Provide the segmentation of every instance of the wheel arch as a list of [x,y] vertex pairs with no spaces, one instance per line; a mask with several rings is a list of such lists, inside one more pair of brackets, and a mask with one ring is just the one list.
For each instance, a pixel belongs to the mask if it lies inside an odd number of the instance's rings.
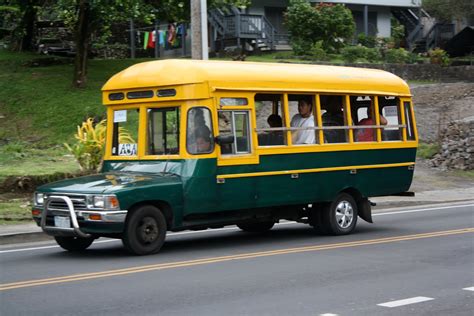
[[364,197],[360,191],[353,187],[349,187],[340,192],[341,193],[346,193],[352,196],[356,202],[358,211],[358,216],[364,220],[370,223],[373,223],[372,216],[371,207],[370,202],[367,197]]
[[170,229],[173,227],[174,219],[172,208],[168,202],[161,200],[148,200],[146,201],[141,201],[137,203],[132,205],[129,209],[129,213],[127,217],[136,209],[142,206],[147,205],[151,205],[159,209],[163,214],[166,220],[167,228]]

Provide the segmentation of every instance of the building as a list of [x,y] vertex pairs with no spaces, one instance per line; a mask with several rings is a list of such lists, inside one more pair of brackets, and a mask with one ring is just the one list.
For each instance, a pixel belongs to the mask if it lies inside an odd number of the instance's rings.
[[[239,47],[243,45],[258,47],[271,50],[289,49],[289,35],[284,23],[284,13],[289,3],[289,0],[253,0],[251,6],[242,9],[232,8],[227,12],[216,10],[210,12],[209,17],[211,28],[212,50],[234,45]],[[324,2],[329,3],[342,4],[346,6],[352,11],[356,25],[356,34],[363,33],[370,36],[383,37],[390,37],[392,17],[396,18],[406,28],[407,43],[411,48],[426,35],[426,25],[431,17],[421,9],[421,0],[333,0],[329,1],[311,0],[314,4]]]

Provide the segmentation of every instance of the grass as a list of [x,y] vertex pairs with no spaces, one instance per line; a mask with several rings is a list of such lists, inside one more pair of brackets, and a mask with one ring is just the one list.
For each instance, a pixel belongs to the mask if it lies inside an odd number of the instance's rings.
[[44,148],[39,147],[37,148],[29,146],[27,143],[10,143],[0,148],[0,184],[7,176],[22,176],[45,175],[61,172],[68,173],[74,173],[79,171],[79,166],[73,157],[67,153],[65,149],[60,146],[56,146]]
[[454,175],[465,178],[470,179],[474,181],[474,170],[455,170],[453,171]]
[[60,144],[70,140],[78,125],[87,117],[105,117],[105,108],[101,103],[101,87],[112,75],[141,60],[90,60],[87,89],[72,89],[72,79],[73,67],[69,60],[59,59],[60,64],[40,67],[33,67],[26,65],[27,61],[38,57],[33,55],[0,51],[0,99],[1,113],[4,118],[0,119],[4,127],[0,133],[0,139],[12,139],[16,141],[37,142],[44,144]]
[[31,195],[16,195],[12,196],[9,194],[0,194],[0,225],[11,224],[19,224],[23,223],[32,222],[31,211]]
[[439,144],[433,143],[419,143],[419,145],[417,151],[417,156],[421,158],[427,159],[431,159],[432,158],[438,153],[440,148]]

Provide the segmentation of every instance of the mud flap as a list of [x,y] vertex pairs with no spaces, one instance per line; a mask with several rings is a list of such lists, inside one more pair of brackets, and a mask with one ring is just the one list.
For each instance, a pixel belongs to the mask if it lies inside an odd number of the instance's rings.
[[359,217],[360,217],[367,222],[372,223],[373,223],[371,211],[371,206],[370,202],[367,198],[363,198],[358,201],[358,213]]

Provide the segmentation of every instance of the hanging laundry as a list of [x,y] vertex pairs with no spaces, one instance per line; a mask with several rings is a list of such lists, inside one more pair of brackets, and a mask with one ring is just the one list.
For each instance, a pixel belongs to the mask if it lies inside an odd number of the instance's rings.
[[156,36],[155,31],[152,32],[151,31],[148,39],[148,43],[147,47],[150,48],[155,48]]
[[144,45],[143,48],[146,49],[147,49],[149,39],[150,35],[149,32],[144,32],[144,42],[143,40]]
[[167,38],[167,42],[172,45],[173,42],[176,36],[176,28],[174,24],[175,23],[169,23],[168,26]]
[[159,45],[163,47],[165,43],[165,37],[166,35],[164,31],[159,31]]

